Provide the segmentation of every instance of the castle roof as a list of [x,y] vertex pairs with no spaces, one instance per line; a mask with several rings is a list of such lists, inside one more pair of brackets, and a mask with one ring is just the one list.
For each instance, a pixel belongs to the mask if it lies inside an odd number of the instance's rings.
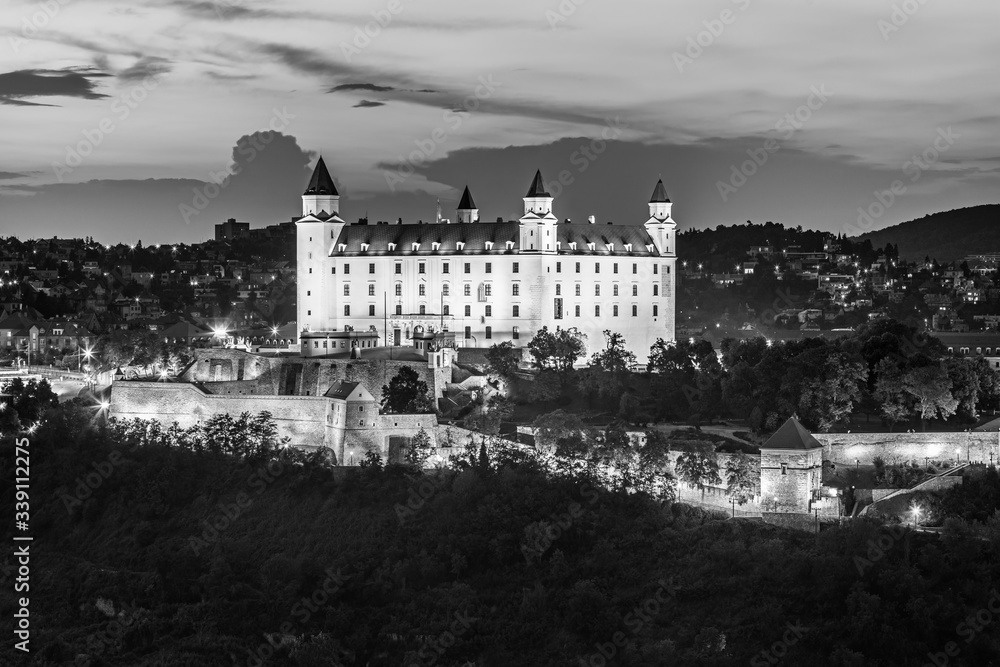
[[475,204],[468,187],[466,185],[461,200],[458,206],[458,210],[473,210],[478,208]]
[[540,170],[537,170],[535,176],[527,194],[526,193],[526,198],[535,198],[552,197],[545,189]]
[[[460,224],[407,224],[345,225],[334,245],[332,255],[386,256],[441,255],[509,254],[519,252],[520,224],[515,221],[503,222]],[[645,257],[658,255],[652,239],[644,227],[632,225],[559,224],[557,228],[558,255],[608,255],[630,257]],[[389,244],[394,244],[394,250],[389,249]],[[367,250],[362,249],[362,244],[366,244]],[[512,249],[506,248],[509,241]],[[458,243],[465,244],[459,249]],[[486,248],[491,241],[492,247]]]
[[304,195],[324,195],[339,196],[339,194],[322,157],[320,157],[318,161]]
[[817,440],[793,417],[789,419],[762,445],[760,449],[799,450],[805,451],[824,447],[821,443]]
[[657,183],[649,203],[671,203],[661,178]]

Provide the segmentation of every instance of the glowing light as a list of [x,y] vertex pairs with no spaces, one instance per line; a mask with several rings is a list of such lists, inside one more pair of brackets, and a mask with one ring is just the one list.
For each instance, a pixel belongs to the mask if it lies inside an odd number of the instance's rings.
[[106,401],[100,401],[99,406],[100,410],[106,410],[110,407],[110,403]]

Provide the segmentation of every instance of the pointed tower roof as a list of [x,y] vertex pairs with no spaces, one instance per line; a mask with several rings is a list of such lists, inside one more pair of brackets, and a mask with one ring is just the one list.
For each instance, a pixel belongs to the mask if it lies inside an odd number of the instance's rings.
[[761,447],[761,449],[806,450],[811,450],[824,447],[821,443],[812,436],[793,416],[785,422]]
[[531,198],[552,197],[545,189],[542,177],[540,170],[537,170],[534,179],[528,192],[525,198]]
[[304,195],[326,195],[339,196],[339,193],[321,155],[318,161]]
[[649,203],[670,203],[663,181],[660,179],[657,183]]
[[473,210],[478,208],[475,203],[472,197],[468,186],[466,186],[458,206],[458,210]]

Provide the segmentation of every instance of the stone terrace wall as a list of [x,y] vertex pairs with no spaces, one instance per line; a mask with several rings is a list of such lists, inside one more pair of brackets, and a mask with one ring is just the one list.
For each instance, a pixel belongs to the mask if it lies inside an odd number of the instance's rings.
[[990,454],[993,453],[993,461],[997,463],[1000,450],[998,433],[978,432],[952,432],[948,433],[862,433],[840,434],[813,434],[824,447],[824,459],[843,464],[854,464],[857,459],[861,464],[870,465],[875,457],[882,457],[887,464],[909,461],[916,461],[922,464],[925,457],[941,460],[956,458],[955,449],[959,449],[962,462],[968,459],[974,462],[990,462]]
[[191,384],[123,381],[114,383],[112,387],[109,414],[120,419],[155,419],[167,427],[175,421],[182,427],[190,427],[215,414],[227,413],[234,416],[247,412],[254,414],[264,411],[270,412],[274,418],[281,437],[290,437],[292,445],[333,446],[333,431],[326,426],[330,400],[324,398],[297,396],[260,396],[210,395]]
[[209,394],[226,395],[323,396],[336,381],[344,380],[362,383],[380,402],[382,388],[405,366],[412,368],[427,385],[431,396],[435,395],[436,382],[440,385],[437,390],[443,390],[448,369],[443,369],[438,378],[425,362],[413,362],[394,360],[309,359],[297,357],[266,357],[232,349],[196,350],[196,361],[178,378],[180,382],[197,383]]

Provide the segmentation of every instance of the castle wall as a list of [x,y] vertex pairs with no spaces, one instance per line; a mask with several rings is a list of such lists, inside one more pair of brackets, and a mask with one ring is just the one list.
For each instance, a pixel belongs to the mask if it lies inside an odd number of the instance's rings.
[[[782,512],[808,512],[813,491],[822,488],[822,471],[823,449],[805,450],[761,449],[761,493],[762,503]],[[782,469],[785,465],[784,474]]]
[[952,460],[956,458],[956,448],[962,461],[983,462],[989,463],[991,459],[995,462],[1000,461],[1000,434],[985,432],[948,432],[944,433],[873,433],[827,434],[817,433],[813,435],[824,447],[824,458],[841,464],[855,464],[858,459],[862,465],[871,465],[874,457],[880,457],[888,464],[910,461],[917,461],[922,464],[925,457],[940,460]]
[[180,383],[135,382],[115,382],[112,388],[109,415],[121,419],[139,418],[158,421],[167,426],[176,421],[182,428],[188,428],[216,414],[228,414],[236,416],[246,412],[253,414],[266,411],[272,414],[281,437],[289,437],[292,445],[333,446],[333,428],[327,428],[330,400],[326,398],[287,396],[209,395],[193,385]]

